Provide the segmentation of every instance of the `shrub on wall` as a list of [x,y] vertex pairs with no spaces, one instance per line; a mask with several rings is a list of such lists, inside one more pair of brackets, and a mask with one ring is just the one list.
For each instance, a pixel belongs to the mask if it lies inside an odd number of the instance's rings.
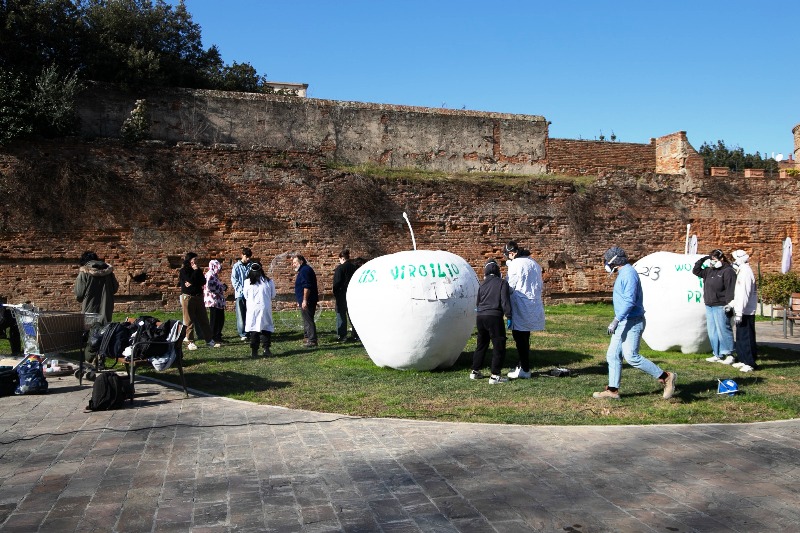
[[789,298],[792,293],[800,292],[800,278],[795,272],[789,272],[785,274],[776,273],[764,275],[761,280],[759,290],[763,302],[772,305],[787,305]]

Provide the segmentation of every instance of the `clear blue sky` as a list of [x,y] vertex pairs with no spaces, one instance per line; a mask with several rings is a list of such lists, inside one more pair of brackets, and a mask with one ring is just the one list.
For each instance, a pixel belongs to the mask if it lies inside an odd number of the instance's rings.
[[317,98],[540,115],[551,121],[550,137],[593,139],[614,132],[621,142],[647,143],[649,139],[684,129],[696,149],[704,142],[724,141],[730,147],[739,146],[749,153],[789,155],[793,149],[792,128],[800,122],[800,0],[761,2],[737,0],[536,1],[412,0],[185,0],[188,9],[202,29],[204,47],[217,44],[225,62],[249,62],[270,80],[309,83],[309,97]]

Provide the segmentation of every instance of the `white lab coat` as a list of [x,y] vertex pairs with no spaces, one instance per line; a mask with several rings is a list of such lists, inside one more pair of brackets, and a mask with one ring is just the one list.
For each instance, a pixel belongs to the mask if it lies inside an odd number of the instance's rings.
[[246,303],[245,332],[256,332],[265,331],[274,332],[274,326],[272,314],[272,302],[276,295],[276,291],[273,279],[265,280],[253,286],[249,279],[244,281],[243,293]]
[[545,329],[545,319],[542,295],[543,291],[543,283],[540,265],[529,256],[518,256],[514,259],[507,262],[508,273],[507,280],[511,290],[512,322],[511,329],[521,331],[540,331]]

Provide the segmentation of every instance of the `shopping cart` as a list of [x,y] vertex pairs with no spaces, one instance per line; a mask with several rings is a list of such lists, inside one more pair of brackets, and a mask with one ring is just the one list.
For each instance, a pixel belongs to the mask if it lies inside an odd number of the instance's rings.
[[7,305],[11,310],[17,322],[20,334],[22,347],[25,355],[39,355],[46,359],[50,356],[73,350],[80,350],[80,366],[81,374],[85,358],[83,349],[86,345],[89,330],[96,324],[102,322],[104,315],[97,313],[65,312],[61,311],[45,311],[29,304]]

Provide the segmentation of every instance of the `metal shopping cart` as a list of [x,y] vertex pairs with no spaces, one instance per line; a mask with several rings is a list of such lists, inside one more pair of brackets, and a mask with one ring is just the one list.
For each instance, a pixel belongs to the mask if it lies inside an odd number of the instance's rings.
[[97,323],[103,322],[103,314],[95,313],[67,312],[59,311],[45,311],[29,304],[21,305],[7,305],[11,310],[17,322],[20,334],[22,347],[25,355],[39,355],[46,359],[50,356],[72,350],[80,350],[80,366],[81,374],[85,358],[83,349],[86,345],[89,330]]

